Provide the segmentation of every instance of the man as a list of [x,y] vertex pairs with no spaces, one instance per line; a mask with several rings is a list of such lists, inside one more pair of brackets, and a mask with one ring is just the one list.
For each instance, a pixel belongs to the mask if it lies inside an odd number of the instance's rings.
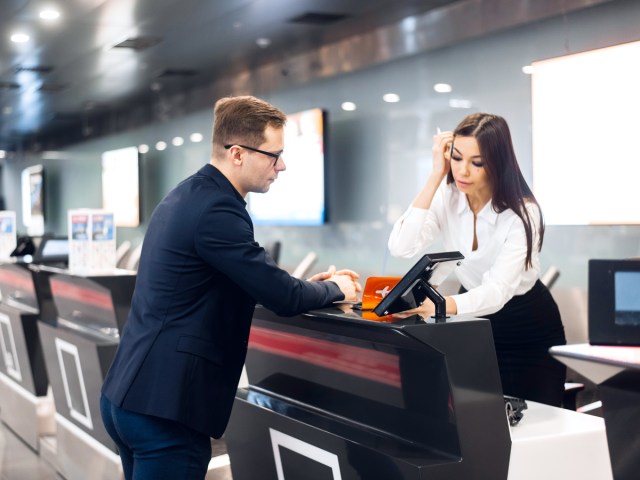
[[126,479],[204,479],[211,455],[210,437],[221,437],[226,427],[246,353],[251,320],[256,302],[282,315],[293,315],[341,300],[354,300],[361,289],[355,272],[333,268],[306,281],[296,279],[277,267],[262,247],[255,242],[253,228],[244,199],[249,192],[267,192],[285,166],[282,156],[285,115],[270,104],[253,97],[229,97],[217,101],[214,112],[213,150],[210,163],[179,184],[155,209],[146,232],[130,314],[113,363],[105,379],[101,401],[102,416],[107,430],[118,447]]

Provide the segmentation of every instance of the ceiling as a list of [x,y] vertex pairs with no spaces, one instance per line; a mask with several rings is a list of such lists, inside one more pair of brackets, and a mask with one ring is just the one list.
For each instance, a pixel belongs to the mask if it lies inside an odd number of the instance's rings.
[[[111,111],[123,112],[150,101],[157,92],[178,92],[209,84],[219,78],[274,62],[396,22],[408,16],[422,13],[459,0],[53,0],[0,0],[0,149],[10,151],[29,149],[46,139],[52,143],[63,132],[74,131],[79,136],[88,136],[87,119],[97,115],[108,116]],[[46,21],[40,18],[40,12],[49,4],[61,14],[58,19]],[[28,34],[29,40],[23,43],[12,43],[11,36],[16,33]]]

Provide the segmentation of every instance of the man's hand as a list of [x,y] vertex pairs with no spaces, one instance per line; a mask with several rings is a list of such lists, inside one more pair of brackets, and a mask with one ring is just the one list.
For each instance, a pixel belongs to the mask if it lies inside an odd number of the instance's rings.
[[344,295],[346,301],[359,301],[357,293],[362,291],[362,287],[358,281],[359,275],[354,271],[347,269],[342,269],[337,271],[335,266],[331,265],[327,271],[316,274],[309,278],[308,281],[332,281],[337,284]]

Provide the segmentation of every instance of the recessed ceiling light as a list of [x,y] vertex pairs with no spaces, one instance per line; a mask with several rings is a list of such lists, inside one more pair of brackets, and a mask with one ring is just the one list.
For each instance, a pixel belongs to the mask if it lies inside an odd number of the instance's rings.
[[399,95],[398,95],[394,93],[388,93],[383,95],[383,100],[388,103],[395,103],[399,102],[400,98]]
[[0,159],[4,159],[6,156],[6,152],[4,150],[0,150]]
[[149,146],[146,144],[140,144],[138,147],[138,151],[143,154],[148,153],[149,149]]
[[356,109],[357,108],[355,103],[353,102],[347,101],[342,103],[341,108],[345,111],[355,111]]
[[455,108],[468,109],[472,107],[472,103],[470,100],[464,99],[450,99],[449,101],[449,105],[451,108]]
[[450,84],[444,83],[438,83],[433,86],[434,90],[438,93],[448,93],[452,91],[452,87]]
[[534,70],[534,67],[531,65],[527,65],[522,67],[522,72],[525,74],[532,74]]
[[261,48],[266,48],[271,44],[271,40],[270,39],[265,37],[261,37],[261,38],[256,39],[256,44]]
[[39,16],[41,19],[46,20],[55,20],[59,18],[60,16],[60,12],[54,9],[45,9],[41,11],[40,10]]
[[16,34],[12,34],[10,38],[12,42],[17,43],[25,43],[29,41],[30,39],[29,35],[22,33],[14,33]]
[[162,141],[160,141],[156,143],[155,147],[158,151],[162,151],[166,149],[167,147],[167,146],[166,142]]
[[196,132],[191,134],[190,137],[191,142],[197,143],[202,141],[203,139],[203,135],[199,133]]
[[184,140],[182,137],[178,136],[173,138],[172,143],[175,146],[180,146],[184,144]]

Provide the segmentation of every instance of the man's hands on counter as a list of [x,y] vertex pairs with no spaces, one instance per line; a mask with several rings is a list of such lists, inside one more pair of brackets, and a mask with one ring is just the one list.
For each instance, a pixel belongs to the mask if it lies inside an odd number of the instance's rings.
[[316,274],[309,278],[308,281],[332,281],[337,284],[344,295],[344,301],[359,301],[357,294],[363,290],[358,280],[360,275],[354,271],[347,269],[336,270],[335,266],[331,265],[327,271]]

